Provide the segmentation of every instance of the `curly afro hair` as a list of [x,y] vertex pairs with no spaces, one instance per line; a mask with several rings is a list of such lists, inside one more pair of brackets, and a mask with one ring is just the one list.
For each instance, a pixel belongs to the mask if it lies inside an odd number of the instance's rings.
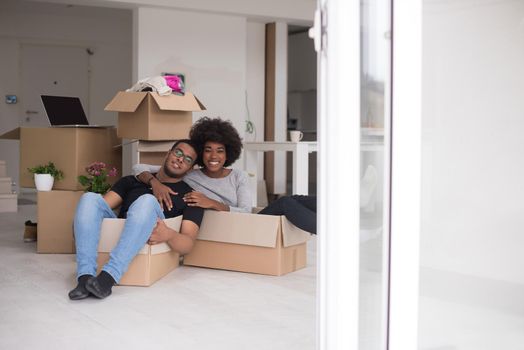
[[226,167],[234,163],[239,158],[242,147],[242,141],[237,130],[236,129],[229,120],[225,121],[220,118],[213,118],[203,117],[193,124],[189,134],[190,138],[197,146],[198,159],[196,163],[203,168],[202,154],[205,143],[209,141],[223,144],[226,149],[226,160],[224,166]]

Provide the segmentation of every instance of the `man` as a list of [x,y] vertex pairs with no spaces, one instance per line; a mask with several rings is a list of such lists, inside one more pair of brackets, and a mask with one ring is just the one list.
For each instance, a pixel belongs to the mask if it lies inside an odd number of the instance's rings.
[[[191,187],[182,181],[183,176],[191,169],[198,155],[190,140],[181,140],[176,142],[166,156],[164,163],[158,172],[152,176],[148,183],[155,177],[161,182],[173,190],[172,201],[173,207],[163,212],[158,201],[153,195],[149,186],[140,182],[133,176],[126,176],[118,181],[105,196],[94,193],[85,193],[81,198],[77,207],[74,222],[74,229],[76,248],[77,272],[78,285],[69,292],[69,299],[80,300],[92,295],[98,298],[104,298],[110,295],[112,286],[118,283],[134,257],[146,243],[155,244],[167,242],[172,249],[182,254],[187,254],[193,247],[203,215],[203,209],[187,206],[183,200],[184,194],[192,191]],[[120,206],[119,218],[126,218],[123,231],[117,244],[111,252],[109,262],[103,266],[99,275],[95,277],[97,266],[97,251],[100,235],[100,230],[103,219],[117,217],[112,210]],[[180,232],[168,228],[161,219],[178,216],[183,215]]]

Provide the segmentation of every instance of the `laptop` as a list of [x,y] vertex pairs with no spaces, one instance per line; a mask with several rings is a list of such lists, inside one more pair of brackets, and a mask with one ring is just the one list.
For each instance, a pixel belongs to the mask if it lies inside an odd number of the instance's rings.
[[41,99],[48,119],[51,126],[56,127],[101,127],[94,125],[89,125],[89,123],[79,98],[77,97],[54,96],[46,95],[41,95]]

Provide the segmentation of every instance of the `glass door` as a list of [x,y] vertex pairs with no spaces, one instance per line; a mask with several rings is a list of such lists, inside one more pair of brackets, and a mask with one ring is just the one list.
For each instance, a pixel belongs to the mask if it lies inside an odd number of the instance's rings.
[[319,349],[387,350],[388,332],[390,165],[391,75],[391,0],[363,0],[359,1],[339,0],[319,1],[319,9],[316,14],[315,24],[310,33],[315,39],[319,65],[319,139],[319,246],[318,311]]
[[360,0],[360,7],[360,85],[360,204],[360,225],[359,296],[359,350],[381,350],[387,348],[387,334],[389,239],[389,212],[390,178],[389,135],[391,115],[390,104],[391,92],[390,75],[391,59],[391,13],[390,0]]

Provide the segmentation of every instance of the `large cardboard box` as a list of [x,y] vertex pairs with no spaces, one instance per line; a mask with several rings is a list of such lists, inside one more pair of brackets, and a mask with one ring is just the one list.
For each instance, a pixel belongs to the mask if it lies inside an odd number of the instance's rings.
[[[76,177],[85,173],[85,168],[93,162],[98,161],[115,166],[121,175],[122,154],[119,146],[121,142],[116,135],[116,129],[112,127],[88,128],[51,128],[27,128],[21,127],[0,135],[0,139],[13,139],[20,140],[20,177],[19,182],[20,186],[34,188],[34,176],[26,169],[52,161],[64,174],[64,179],[54,182],[53,189],[58,190],[83,190]],[[117,178],[109,178],[113,183]]]
[[118,112],[118,136],[124,138],[146,140],[170,140],[187,138],[192,124],[192,112],[205,110],[204,105],[192,94],[188,92],[183,96],[174,95],[162,96],[155,92],[118,92],[105,108],[106,111],[114,111]]
[[[145,286],[149,286],[179,266],[179,254],[171,249],[167,242],[162,244],[152,245],[147,244],[142,248],[129,265],[128,269],[120,280],[119,285]],[[102,267],[109,259],[109,255],[111,251],[117,244],[124,227],[125,219],[104,219],[102,224],[101,233],[98,250],[98,257],[97,261],[100,271]],[[182,215],[177,217],[164,220],[167,226],[179,232],[182,219]]]
[[73,232],[73,222],[77,204],[84,191],[60,191],[55,190],[51,191],[37,191],[37,253],[64,253],[68,254],[75,253],[75,248]]
[[306,242],[310,237],[309,233],[299,229],[293,225],[283,216],[275,216],[206,210],[195,245],[190,253],[184,257],[184,265],[196,266],[237,271],[279,276],[306,267]]

